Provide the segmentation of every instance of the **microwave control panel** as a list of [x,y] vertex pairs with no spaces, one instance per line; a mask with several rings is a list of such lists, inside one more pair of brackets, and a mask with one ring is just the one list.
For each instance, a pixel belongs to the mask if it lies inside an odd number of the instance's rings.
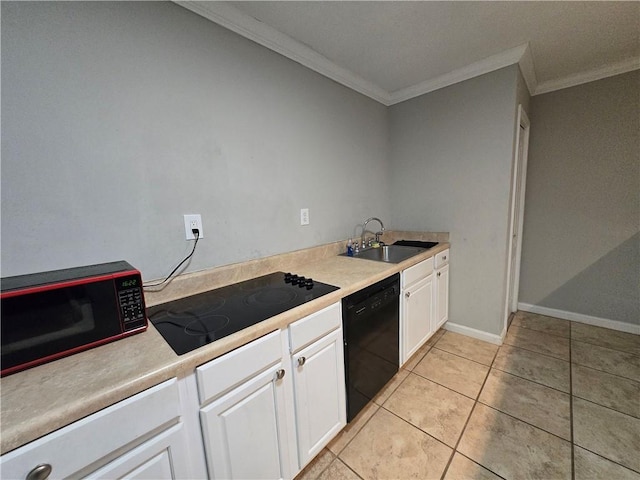
[[135,274],[129,276],[116,278],[116,286],[121,318],[125,332],[146,326],[145,307],[144,299],[142,291],[142,283],[140,275]]

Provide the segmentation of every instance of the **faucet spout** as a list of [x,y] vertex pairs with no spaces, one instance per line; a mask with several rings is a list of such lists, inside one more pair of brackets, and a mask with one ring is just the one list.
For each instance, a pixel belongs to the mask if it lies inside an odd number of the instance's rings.
[[365,245],[365,241],[366,229],[368,223],[375,220],[376,221],[380,224],[381,230],[375,233],[375,241],[378,242],[380,241],[380,236],[385,230],[384,224],[383,223],[379,218],[375,217],[370,217],[364,222],[363,227],[361,238],[361,244],[364,249]]

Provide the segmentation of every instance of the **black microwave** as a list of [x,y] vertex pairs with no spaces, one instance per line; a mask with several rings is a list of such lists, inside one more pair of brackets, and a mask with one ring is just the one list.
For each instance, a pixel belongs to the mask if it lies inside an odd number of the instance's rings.
[[147,330],[147,320],[140,272],[124,261],[9,277],[0,278],[1,372],[3,376]]

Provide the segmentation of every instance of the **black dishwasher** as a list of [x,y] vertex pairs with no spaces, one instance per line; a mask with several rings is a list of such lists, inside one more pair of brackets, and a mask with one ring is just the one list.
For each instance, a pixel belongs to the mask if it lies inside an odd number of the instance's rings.
[[343,317],[345,356],[345,368],[347,399],[347,422],[351,421],[397,372],[399,368],[399,309],[400,275],[396,274],[344,298],[343,303]]

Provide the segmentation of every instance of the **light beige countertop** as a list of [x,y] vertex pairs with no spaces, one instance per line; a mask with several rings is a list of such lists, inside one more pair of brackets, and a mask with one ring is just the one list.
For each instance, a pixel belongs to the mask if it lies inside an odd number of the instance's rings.
[[[198,366],[268,333],[286,327],[293,322],[340,300],[346,296],[430,257],[449,247],[449,243],[442,243],[401,263],[393,264],[335,255],[343,249],[344,241],[309,250],[310,256],[301,251],[269,258],[236,265],[233,274],[225,275],[231,268],[214,269],[217,280],[211,283],[199,272],[191,277],[191,287],[177,287],[175,292],[158,294],[144,292],[148,306],[164,302],[175,297],[198,293],[210,289],[274,271],[291,271],[322,282],[338,286],[338,290],[252,326],[181,356],[177,356],[150,322],[146,332],[67,357],[5,377],[0,380],[0,419],[1,453],[5,453],[170,378],[187,376]],[[410,239],[426,239],[415,235]]]

